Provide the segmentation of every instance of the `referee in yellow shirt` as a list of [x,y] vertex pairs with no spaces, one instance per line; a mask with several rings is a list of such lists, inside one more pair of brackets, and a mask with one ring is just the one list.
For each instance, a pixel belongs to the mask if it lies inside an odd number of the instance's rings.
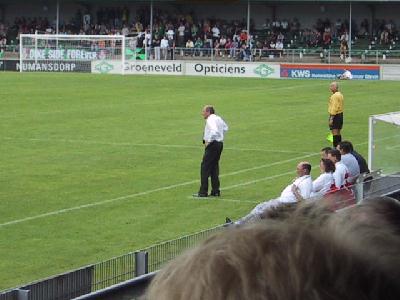
[[344,98],[342,94],[339,90],[338,83],[333,81],[330,85],[330,90],[332,94],[329,99],[328,109],[329,117],[329,127],[332,133],[333,137],[333,147],[335,148],[341,142],[342,138],[340,132],[343,126],[343,104]]

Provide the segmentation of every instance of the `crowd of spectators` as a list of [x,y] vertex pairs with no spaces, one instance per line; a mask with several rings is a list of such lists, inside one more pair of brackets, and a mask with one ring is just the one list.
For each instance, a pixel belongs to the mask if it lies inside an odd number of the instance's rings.
[[[198,19],[194,12],[184,13],[177,11],[171,13],[160,9],[155,9],[153,13],[153,33],[150,35],[150,12],[148,7],[137,10],[135,15],[131,14],[127,7],[99,8],[96,13],[78,10],[74,16],[67,22],[63,21],[59,24],[59,34],[79,34],[106,35],[121,34],[127,36],[137,36],[137,47],[161,47],[159,53],[163,53],[162,48],[186,48],[182,54],[197,56],[208,55],[212,52],[218,56],[234,57],[240,60],[249,60],[251,55],[258,53],[265,55],[280,55],[285,48],[307,47],[312,48],[330,48],[334,45],[340,45],[340,51],[345,57],[348,50],[349,36],[349,25],[348,20],[337,19],[336,21],[318,19],[312,28],[303,28],[298,18],[266,20],[261,29],[255,30],[255,25],[251,21],[250,32],[254,34],[248,36],[246,20]],[[20,33],[55,33],[56,21],[45,18],[29,18],[19,17],[11,24],[0,23],[0,47],[4,48],[6,44],[18,44],[18,37]],[[398,40],[398,32],[393,20],[388,21],[376,19],[372,24],[365,18],[359,25],[353,22],[351,27],[353,40],[360,38],[369,39],[371,44],[379,44],[390,47]]]

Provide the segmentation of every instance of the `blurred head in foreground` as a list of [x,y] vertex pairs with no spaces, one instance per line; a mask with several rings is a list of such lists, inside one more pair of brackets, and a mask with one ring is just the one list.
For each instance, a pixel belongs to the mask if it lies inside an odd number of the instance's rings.
[[[393,220],[392,208],[399,214],[399,204],[387,199],[381,202],[368,202],[364,205],[358,205],[342,214],[332,212],[321,204],[303,205],[293,210],[285,210],[283,218],[265,219],[256,224],[239,228],[225,230],[209,238],[193,249],[181,255],[162,269],[155,277],[148,291],[147,300],[211,299],[215,300],[230,299],[305,299],[309,300],[362,299],[400,299],[400,286],[399,281],[400,267],[398,255],[400,240],[400,235],[396,228],[399,223]],[[378,226],[370,226],[375,219]],[[378,236],[379,244],[375,240]]]

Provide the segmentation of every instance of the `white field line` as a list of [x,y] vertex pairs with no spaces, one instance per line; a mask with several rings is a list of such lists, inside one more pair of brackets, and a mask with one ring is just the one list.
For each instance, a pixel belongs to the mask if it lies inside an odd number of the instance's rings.
[[221,197],[215,197],[197,198],[192,196],[188,196],[187,199],[191,199],[195,201],[208,201],[212,202],[217,201],[229,202],[244,203],[259,203],[259,201],[255,200],[249,200],[237,199],[233,199]]
[[239,187],[245,186],[260,182],[268,180],[270,180],[288,175],[293,174],[296,172],[294,171],[291,171],[287,172],[271,176],[265,177],[250,181],[237,184],[225,187],[220,190],[228,190],[233,189]]
[[400,147],[400,143],[399,145],[391,146],[386,147],[386,149],[391,150],[395,150],[395,149]]
[[[99,145],[122,146],[145,147],[175,148],[194,149],[199,149],[204,146],[185,145],[163,144],[139,143],[117,142],[105,142],[85,140],[63,139],[57,139],[35,138],[21,138],[3,137],[3,139],[8,140],[21,140],[39,142],[51,142],[74,143],[90,144]],[[224,147],[224,150],[240,151],[259,152],[285,153],[308,154],[312,154],[309,152],[304,152],[285,150],[268,149],[252,148],[242,148],[228,147]]]
[[[103,200],[96,202],[73,207],[54,211],[33,216],[15,220],[7,222],[0,224],[0,228],[11,225],[22,223],[28,221],[35,220],[41,218],[78,210],[85,208],[93,207],[124,200],[138,197],[143,196],[157,192],[173,189],[179,187],[190,185],[199,182],[198,179],[168,186],[161,187],[151,190],[128,195],[123,196],[115,198]],[[315,154],[310,154],[272,163],[262,165],[250,168],[240,170],[221,175],[220,177],[224,177],[231,176],[255,170],[285,163],[306,158],[312,156],[318,155],[320,153],[313,153]]]

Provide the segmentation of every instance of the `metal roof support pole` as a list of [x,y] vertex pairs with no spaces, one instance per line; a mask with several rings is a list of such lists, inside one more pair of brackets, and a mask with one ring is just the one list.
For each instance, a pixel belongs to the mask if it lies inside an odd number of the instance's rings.
[[250,37],[250,0],[248,0],[247,3],[247,43],[249,47],[250,45],[249,46]]
[[59,9],[60,7],[59,0],[57,0],[56,9],[56,33],[58,36],[59,32]]
[[148,45],[150,53],[148,53],[148,58],[152,59],[151,58],[152,41],[153,39],[153,0],[151,0],[150,7],[150,34],[151,38],[150,43],[149,41],[147,46],[146,44],[146,50]]
[[351,61],[351,57],[352,41],[352,1],[350,1],[349,4],[349,39],[348,43],[349,41],[348,47],[349,45],[349,61]]

